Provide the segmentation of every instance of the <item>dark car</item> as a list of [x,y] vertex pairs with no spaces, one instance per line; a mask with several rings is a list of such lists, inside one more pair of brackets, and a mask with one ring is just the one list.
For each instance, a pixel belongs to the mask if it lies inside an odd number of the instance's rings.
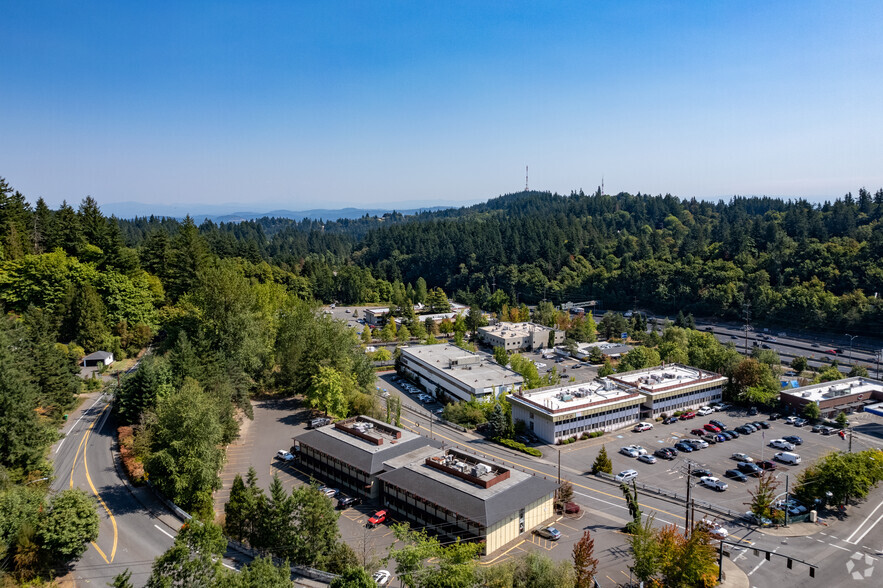
[[750,435],[752,431],[749,427],[748,427],[744,425],[738,427],[734,430],[736,431],[743,435]]
[[779,413],[772,413],[769,418],[771,420],[776,420],[782,417],[781,416]]
[[772,471],[777,469],[777,464],[771,461],[766,460],[756,462],[757,466],[763,470]]
[[695,468],[697,469],[692,469],[691,474],[695,476],[701,477],[712,476],[711,471],[705,468]]
[[732,438],[736,438],[740,437],[740,433],[734,430],[730,431],[728,431],[726,432],[732,436]]
[[670,451],[666,448],[659,448],[654,453],[655,456],[663,459],[672,460],[674,459],[675,455]]
[[663,449],[666,449],[672,453],[674,457],[677,457],[678,455],[678,450],[674,447],[667,447]]
[[705,436],[705,430],[700,428],[696,428],[698,429],[693,429],[690,433],[694,435],[701,436],[699,437]]
[[754,416],[758,414],[758,410],[757,407],[751,407],[748,412],[748,416]]
[[664,419],[663,424],[674,424],[678,422],[678,417],[671,416]]
[[758,477],[762,474],[763,470],[757,465],[753,463],[743,462],[739,463],[737,467],[739,471],[747,475]]
[[747,476],[743,473],[737,469],[726,470],[724,476],[742,482],[747,481]]
[[795,445],[802,445],[803,442],[801,437],[794,435],[789,435],[782,438],[791,443]]
[[676,443],[674,447],[678,450],[682,452],[689,453],[695,450],[693,446],[683,441]]
[[343,497],[338,500],[337,505],[337,509],[344,509],[362,504],[362,499],[359,497]]
[[727,426],[719,420],[714,419],[709,421],[710,424],[714,425],[720,429],[721,431],[725,431],[727,430]]
[[719,443],[721,443],[727,441],[728,439],[721,434],[713,434],[714,439]]
[[768,423],[764,421],[759,421],[757,422],[752,422],[751,424],[757,428],[768,429],[772,426]]
[[746,428],[751,432],[755,432],[759,430],[759,428],[755,426],[751,423],[747,423],[743,426]]

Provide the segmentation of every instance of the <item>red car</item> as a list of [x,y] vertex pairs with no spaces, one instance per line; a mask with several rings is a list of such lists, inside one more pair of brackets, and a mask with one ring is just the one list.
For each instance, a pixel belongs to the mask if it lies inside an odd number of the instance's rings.
[[696,417],[696,413],[692,411],[682,414],[680,418],[682,420],[692,419]]
[[705,431],[700,428],[696,428],[698,429],[693,429],[690,433],[694,435],[701,436],[700,437],[705,435]]
[[721,432],[720,428],[714,425],[709,423],[709,424],[704,425],[704,429],[707,431],[715,433],[719,433]]
[[836,350],[832,349],[828,349],[830,350],[827,350],[827,353],[835,355],[837,354]]
[[369,518],[367,523],[369,527],[373,528],[382,523],[386,521],[387,515],[387,510],[381,510],[376,512],[373,516]]

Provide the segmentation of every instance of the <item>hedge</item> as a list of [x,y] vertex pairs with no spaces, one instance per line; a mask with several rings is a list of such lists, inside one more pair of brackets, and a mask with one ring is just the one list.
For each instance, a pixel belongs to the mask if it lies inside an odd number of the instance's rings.
[[515,440],[501,438],[494,440],[498,443],[511,448],[536,457],[542,456],[542,453],[537,449],[525,445]]

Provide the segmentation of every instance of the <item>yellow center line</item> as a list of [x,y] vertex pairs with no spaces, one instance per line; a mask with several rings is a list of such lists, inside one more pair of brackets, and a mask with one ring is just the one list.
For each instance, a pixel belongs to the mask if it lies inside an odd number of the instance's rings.
[[110,559],[107,558],[104,553],[95,542],[91,542],[103,559],[109,564],[113,561],[117,547],[118,541],[118,530],[115,518],[106,504],[97,491],[92,481],[88,470],[87,457],[86,452],[84,448],[95,424],[101,417],[110,405],[109,403],[104,406],[95,419],[88,427],[78,447],[71,470],[70,487],[73,488],[73,478],[77,460],[81,451],[83,455],[83,462],[87,481],[93,493],[96,497],[107,513],[112,524],[114,535],[112,549]]

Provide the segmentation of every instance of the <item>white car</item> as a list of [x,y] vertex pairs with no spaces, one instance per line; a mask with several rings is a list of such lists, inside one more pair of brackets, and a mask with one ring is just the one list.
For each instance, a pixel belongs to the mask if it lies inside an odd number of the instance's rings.
[[641,432],[649,430],[653,428],[653,424],[646,422],[641,422],[636,425],[635,424],[634,431],[637,432]]
[[339,492],[339,489],[332,488],[325,486],[320,486],[318,489],[321,493],[330,498],[334,498]]
[[631,470],[626,470],[621,472],[615,476],[614,480],[620,482],[626,482],[630,481],[634,479],[638,476],[638,472],[635,470],[629,469]]
[[789,416],[783,421],[787,424],[792,424],[799,419],[795,416]]
[[744,453],[733,453],[731,457],[735,460],[739,462],[745,462],[750,463],[754,462],[753,458]]
[[709,444],[705,441],[701,439],[688,438],[683,440],[684,442],[689,444],[700,449],[704,449],[709,447]]
[[729,534],[728,530],[719,523],[706,519],[701,519],[700,526],[704,528],[712,538],[720,540],[726,539]]
[[547,364],[545,363],[539,362],[535,362],[535,366],[538,368],[543,368],[547,367]]
[[641,446],[637,445],[629,445],[631,446],[626,446],[630,449],[637,451],[639,456],[641,455],[645,455],[649,452],[646,449]]
[[624,447],[620,449],[619,453],[625,455],[629,457],[635,458],[640,455],[637,450],[631,447]]
[[276,455],[277,459],[281,459],[285,461],[290,461],[294,460],[294,455],[289,452],[285,450],[278,450]]
[[713,413],[715,411],[710,407],[706,406],[702,406],[697,412],[697,415],[701,416],[705,416]]
[[391,578],[391,573],[386,570],[379,570],[373,574],[372,578],[378,586],[384,586],[388,584]]
[[704,476],[700,479],[700,483],[708,487],[716,490],[720,492],[725,491],[728,487],[727,483],[715,477],[709,476]]
[[769,442],[769,446],[787,451],[791,451],[794,449],[794,445],[787,441],[783,439],[775,439]]

